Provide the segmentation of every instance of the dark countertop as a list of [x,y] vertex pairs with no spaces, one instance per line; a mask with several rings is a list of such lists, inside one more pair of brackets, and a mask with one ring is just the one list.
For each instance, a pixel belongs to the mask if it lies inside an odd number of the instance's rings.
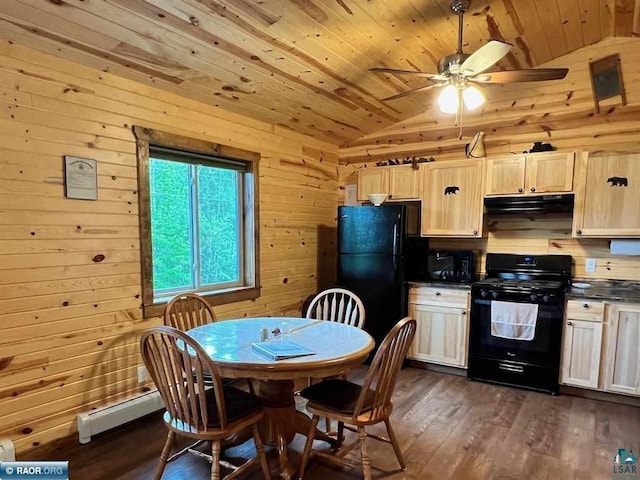
[[566,295],[566,299],[586,299],[606,301],[611,301],[635,303],[640,303],[640,282],[615,280],[588,280],[572,279],[573,283],[578,282],[589,283],[591,287],[584,289],[570,288]]
[[460,290],[470,290],[473,282],[469,283],[448,282],[435,280],[427,280],[425,281],[411,281],[405,282],[411,287],[423,287],[442,288],[446,288]]

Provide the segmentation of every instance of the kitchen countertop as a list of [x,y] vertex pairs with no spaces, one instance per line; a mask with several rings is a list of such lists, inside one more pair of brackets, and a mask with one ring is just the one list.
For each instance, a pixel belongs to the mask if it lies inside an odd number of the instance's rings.
[[585,280],[573,279],[572,282],[578,282],[589,283],[591,287],[584,289],[579,289],[572,286],[566,294],[566,299],[584,299],[636,303],[640,303],[640,282],[613,280]]
[[423,287],[440,288],[444,288],[460,290],[470,290],[473,282],[467,283],[449,282],[434,280],[428,280],[424,281],[410,281],[406,282],[410,287],[414,288]]

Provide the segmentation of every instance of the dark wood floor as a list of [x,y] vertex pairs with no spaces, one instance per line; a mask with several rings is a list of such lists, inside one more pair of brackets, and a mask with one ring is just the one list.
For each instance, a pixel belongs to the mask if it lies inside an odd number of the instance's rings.
[[[405,472],[399,472],[391,446],[370,440],[374,478],[395,480],[404,479],[582,479],[612,479],[613,458],[619,447],[640,452],[640,408],[564,395],[557,397],[505,387],[469,382],[462,377],[408,368],[401,372],[395,394],[395,413],[391,416],[408,466]],[[70,479],[75,480],[138,480],[151,478],[167,432],[159,415],[153,415],[120,429],[101,435],[87,445],[54,450],[46,460],[70,460]],[[209,463],[192,455],[186,455],[168,465],[163,480],[209,479]],[[345,480],[362,478],[358,472],[344,471],[312,459],[306,480]],[[293,443],[293,461],[298,464],[304,438],[298,435]],[[226,452],[231,457],[253,452],[251,446],[244,445]],[[272,449],[268,456],[276,480],[277,454]],[[246,478],[261,479],[258,470],[248,473]]]

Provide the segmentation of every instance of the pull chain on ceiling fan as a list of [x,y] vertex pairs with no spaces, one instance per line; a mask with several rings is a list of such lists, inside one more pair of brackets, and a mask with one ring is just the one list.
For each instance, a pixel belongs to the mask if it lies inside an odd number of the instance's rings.
[[475,84],[499,84],[521,82],[556,80],[565,78],[568,72],[568,68],[546,68],[485,72],[507,55],[514,46],[501,41],[492,40],[472,54],[464,54],[463,49],[463,19],[470,6],[470,0],[452,0],[451,9],[458,17],[458,48],[456,53],[442,58],[438,61],[438,74],[426,72],[378,67],[370,68],[370,71],[403,75],[413,75],[427,79],[434,83],[382,99],[384,101],[394,100],[415,93],[428,91],[438,88],[443,88],[437,100],[438,106],[443,113],[456,113],[456,124],[460,126],[460,139],[462,135],[461,120],[464,106],[469,110],[477,108],[485,102],[484,94]]

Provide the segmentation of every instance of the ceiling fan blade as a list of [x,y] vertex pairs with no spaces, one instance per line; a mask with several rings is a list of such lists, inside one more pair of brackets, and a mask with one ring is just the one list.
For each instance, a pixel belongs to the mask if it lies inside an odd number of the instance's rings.
[[516,70],[492,72],[485,73],[468,79],[471,81],[481,83],[503,83],[559,80],[565,78],[569,70],[568,68],[541,68],[539,69],[532,69]]
[[430,90],[434,88],[443,86],[445,84],[432,84],[434,85],[430,85],[422,87],[421,87],[398,94],[385,98],[382,99],[382,101],[394,100],[400,98],[416,93],[420,92],[424,92]]
[[398,74],[411,74],[420,77],[428,78],[434,81],[443,81],[448,80],[447,76],[418,71],[396,69],[380,67],[374,67],[369,69],[369,71],[376,72]]
[[459,70],[460,73],[466,76],[471,76],[476,75],[488,69],[509,53],[513,46],[507,43],[493,40],[482,47],[475,52],[460,65]]

